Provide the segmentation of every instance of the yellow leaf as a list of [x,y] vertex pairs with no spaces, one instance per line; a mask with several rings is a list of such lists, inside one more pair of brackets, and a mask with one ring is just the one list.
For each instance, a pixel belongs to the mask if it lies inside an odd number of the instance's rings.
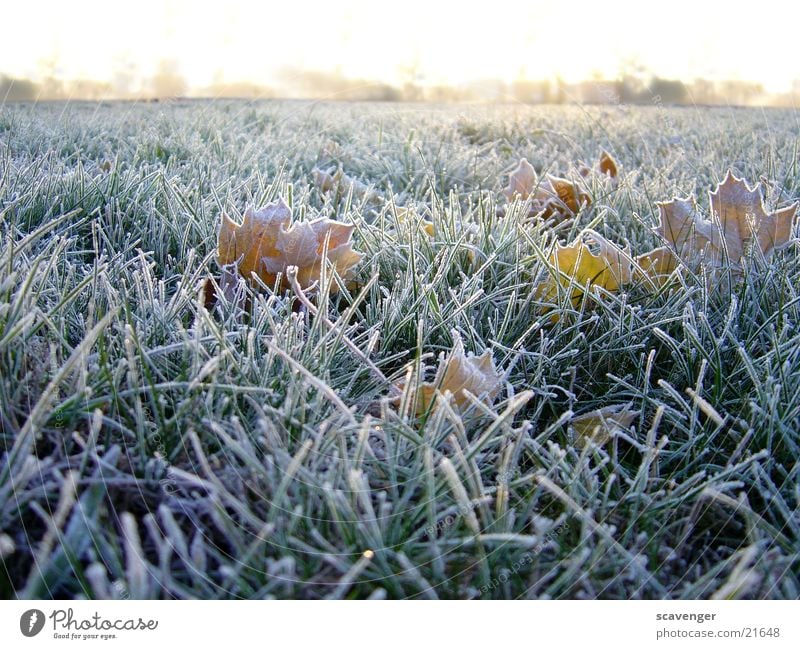
[[569,425],[577,436],[576,444],[580,446],[584,445],[590,440],[598,444],[605,444],[616,432],[627,432],[639,413],[630,410],[631,404],[624,404],[605,407],[574,417]]
[[[558,278],[550,277],[540,286],[539,294],[542,299],[554,301],[558,295],[559,285],[568,292],[573,303],[580,302],[585,287],[601,287],[609,291],[618,291],[622,284],[630,282],[632,278],[632,259],[628,249],[622,249],[595,231],[587,229],[583,231],[573,244],[565,245],[557,243],[549,261]],[[592,247],[596,249],[596,253],[592,251]]]
[[[424,414],[438,397],[450,395],[453,403],[457,408],[467,408],[471,403],[467,395],[469,393],[491,404],[497,396],[502,385],[502,378],[495,368],[491,352],[488,348],[482,355],[476,357],[471,353],[465,355],[461,338],[456,334],[453,348],[446,358],[440,356],[437,372],[432,382],[423,382],[418,386],[416,394],[416,411],[418,415]],[[397,388],[403,389],[402,382]]]
[[745,181],[734,176],[729,170],[724,180],[714,191],[709,191],[710,218],[704,218],[698,211],[695,197],[659,203],[660,219],[656,232],[662,236],[670,248],[686,263],[692,265],[699,261],[718,267],[727,262],[732,265],[738,265],[751,247],[756,247],[766,256],[790,242],[794,217],[798,207],[797,203],[773,212],[767,212],[758,183],[752,190]]
[[[246,211],[242,224],[238,225],[223,213],[218,239],[218,262],[223,266],[234,264],[242,276],[249,279],[254,272],[269,286],[275,285],[278,274],[282,275],[281,288],[287,288],[286,269],[290,266],[296,266],[298,281],[304,289],[320,279],[324,248],[328,240],[327,259],[342,277],[346,278],[351,269],[361,258],[361,254],[352,250],[351,237],[354,226],[323,218],[308,222],[291,223],[291,211],[282,199],[255,212],[251,207]],[[337,291],[336,284],[331,284],[331,292]]]

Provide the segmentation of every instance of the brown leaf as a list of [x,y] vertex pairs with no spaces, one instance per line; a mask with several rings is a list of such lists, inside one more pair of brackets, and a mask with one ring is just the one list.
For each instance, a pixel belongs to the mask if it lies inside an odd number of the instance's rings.
[[599,158],[598,167],[601,174],[605,174],[612,178],[616,178],[618,174],[618,166],[614,158],[607,151],[603,150]]
[[249,309],[249,298],[243,290],[240,290],[239,282],[241,277],[238,272],[235,264],[223,265],[218,281],[210,276],[206,277],[202,283],[203,303],[206,309],[210,309],[216,305],[220,298],[224,298],[227,302],[234,304],[240,309],[245,310]]
[[[342,278],[347,278],[351,268],[361,259],[361,255],[351,249],[351,237],[354,226],[323,218],[308,222],[291,222],[291,210],[281,198],[257,211],[249,207],[240,226],[235,223],[224,213],[218,239],[218,262],[222,267],[234,263],[240,274],[249,280],[254,272],[267,285],[274,286],[279,273],[282,277],[280,288],[287,289],[286,270],[290,265],[298,268],[297,277],[301,287],[306,288],[320,279],[324,248],[327,240],[327,258]],[[331,283],[331,292],[337,291],[336,283]]]
[[[419,384],[416,395],[416,411],[419,416],[427,411],[437,397],[451,395],[452,403],[458,408],[467,408],[471,402],[466,393],[469,393],[491,404],[497,396],[502,385],[502,378],[495,368],[491,352],[488,348],[482,355],[476,357],[471,353],[465,355],[461,338],[456,334],[453,348],[446,358],[440,356],[438,368],[433,381]],[[397,387],[402,390],[404,386],[401,382]]]
[[647,253],[640,255],[635,258],[634,272],[637,279],[653,282],[657,287],[663,285],[678,266],[678,260],[669,247],[660,247]]
[[212,277],[209,276],[203,279],[201,285],[202,301],[203,305],[206,309],[210,309],[217,303],[218,299],[217,288]]
[[358,199],[373,198],[375,194],[369,186],[354,178],[345,174],[341,168],[337,169],[332,168],[326,171],[316,168],[312,170],[312,175],[315,183],[322,193],[335,192],[345,195],[352,190],[353,197]]
[[710,218],[703,217],[698,211],[695,198],[676,199],[658,204],[660,212],[660,220],[656,232],[661,235],[677,256],[690,265],[702,260],[711,266],[720,267],[726,262],[734,266],[739,265],[750,248],[756,247],[766,256],[789,243],[791,239],[793,220],[798,207],[797,203],[772,212],[766,210],[759,183],[752,189],[729,170],[724,180],[714,191],[709,191]]
[[582,206],[591,204],[591,200],[588,194],[574,182],[560,177],[548,175],[544,191],[550,194],[550,198],[546,204],[546,209],[550,209],[551,213],[558,213],[564,216],[572,216],[576,215]]
[[590,440],[598,444],[604,444],[617,432],[627,432],[639,413],[631,410],[631,404],[625,404],[605,407],[574,417],[569,425],[577,436],[576,442],[578,446],[583,446]]
[[538,177],[535,170],[526,158],[522,158],[515,169],[509,176],[509,181],[508,185],[502,192],[506,198],[510,201],[517,197],[524,201],[533,193],[537,186],[538,182]]
[[535,170],[526,159],[522,158],[515,169],[510,173],[508,185],[501,192],[510,202],[516,198],[524,201],[531,197],[531,206],[530,213],[539,215],[543,218],[548,218],[555,215],[566,217],[571,217],[576,215],[582,206],[591,204],[590,196],[575,182],[567,179],[549,174],[540,182]]

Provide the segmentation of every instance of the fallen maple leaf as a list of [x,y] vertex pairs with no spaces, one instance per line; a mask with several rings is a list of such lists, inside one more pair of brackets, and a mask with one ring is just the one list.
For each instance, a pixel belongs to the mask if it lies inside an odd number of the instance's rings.
[[[471,353],[465,356],[463,344],[460,337],[456,332],[454,346],[446,358],[441,354],[436,374],[432,382],[423,382],[417,387],[416,398],[416,411],[419,416],[427,411],[439,396],[451,395],[452,403],[459,408],[467,408],[471,402],[466,393],[479,398],[490,404],[497,396],[502,384],[502,378],[495,368],[491,352],[488,348],[479,356],[475,356]],[[400,383],[397,387],[402,391],[405,383]]]
[[591,204],[591,200],[588,194],[584,191],[574,182],[564,178],[548,175],[546,180],[550,187],[545,186],[544,191],[550,194],[550,199],[546,201],[545,210],[550,209],[551,213],[560,213],[565,216],[572,216],[578,213],[582,206]]
[[[555,301],[559,291],[559,286],[568,291],[574,304],[580,300],[586,287],[601,287],[609,291],[618,291],[621,285],[631,281],[633,264],[628,248],[623,249],[593,230],[588,229],[583,231],[573,243],[568,245],[556,244],[549,261],[556,276],[551,276],[540,286],[539,296],[548,301]],[[592,247],[596,249],[596,253],[592,251]]]
[[631,404],[622,404],[602,408],[574,417],[569,425],[577,436],[576,444],[581,447],[590,441],[600,444],[607,442],[615,433],[628,431],[631,425],[639,414],[631,409]]
[[541,183],[535,170],[531,164],[523,157],[515,168],[509,175],[508,185],[501,191],[510,202],[516,198],[524,201],[531,198],[531,214],[537,214],[544,218],[548,218],[556,214],[565,217],[570,217],[576,215],[582,206],[591,204],[591,197],[576,183],[568,179],[548,174]]
[[535,170],[526,158],[522,158],[515,169],[509,175],[509,182],[507,187],[501,190],[505,197],[510,201],[517,197],[525,201],[537,187],[538,177]]
[[312,170],[312,175],[315,183],[321,192],[325,193],[333,191],[345,194],[351,191],[354,197],[359,199],[366,198],[372,198],[374,193],[369,186],[354,178],[344,173],[341,168],[337,169],[332,168],[326,171],[316,168]]
[[[257,211],[249,207],[240,226],[223,213],[218,239],[218,261],[221,266],[235,264],[238,273],[249,280],[254,272],[269,286],[274,285],[280,273],[282,277],[280,288],[287,288],[286,271],[289,266],[296,266],[298,283],[304,288],[319,280],[323,261],[323,252],[327,243],[327,259],[342,277],[346,277],[351,269],[361,258],[361,254],[352,250],[351,237],[354,226],[323,218],[308,222],[291,222],[291,211],[287,204],[281,199]],[[337,291],[336,283],[331,283],[331,292]]]
[[735,177],[729,170],[724,180],[714,191],[709,191],[710,218],[704,218],[698,211],[694,196],[684,199],[676,198],[670,201],[659,203],[660,219],[656,231],[679,258],[691,266],[700,260],[713,267],[720,267],[726,262],[734,266],[738,265],[751,248],[757,247],[764,256],[768,256],[775,250],[787,245],[791,239],[793,220],[798,207],[798,202],[773,212],[766,211],[759,183],[751,189],[744,180]]

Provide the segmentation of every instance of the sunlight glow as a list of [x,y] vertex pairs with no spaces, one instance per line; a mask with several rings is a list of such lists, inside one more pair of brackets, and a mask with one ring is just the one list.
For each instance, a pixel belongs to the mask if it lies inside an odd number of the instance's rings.
[[760,0],[755,11],[745,3],[674,0],[668,3],[645,3],[622,0],[566,2],[508,0],[451,3],[417,0],[388,4],[365,0],[250,3],[245,0],[227,0],[213,7],[183,0],[118,3],[105,0],[78,0],[70,3],[47,1],[7,3],[2,12],[4,29],[0,43],[0,74],[37,80],[51,73],[63,78],[123,83],[154,75],[162,61],[171,61],[193,89],[218,81],[274,84],[300,71],[312,70],[400,85],[407,81],[455,85],[488,80],[617,78],[621,71],[638,65],[662,77],[691,80],[697,77],[755,81],[774,91],[787,91],[800,76],[800,66],[794,50],[800,8],[777,0]]

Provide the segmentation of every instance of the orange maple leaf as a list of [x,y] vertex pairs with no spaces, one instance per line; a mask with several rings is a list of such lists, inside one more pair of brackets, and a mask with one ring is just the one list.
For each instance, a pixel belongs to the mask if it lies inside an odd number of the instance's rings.
[[576,215],[582,206],[591,204],[591,197],[577,183],[568,179],[548,174],[541,183],[534,168],[526,159],[522,158],[515,169],[509,175],[508,184],[502,191],[507,200],[511,201],[518,197],[522,201],[532,198],[530,213],[539,215],[543,218],[548,218],[554,215],[565,217],[571,217]]
[[[354,226],[323,218],[307,222],[291,222],[291,211],[287,204],[281,199],[257,211],[249,207],[240,226],[223,213],[218,239],[218,262],[223,266],[234,264],[242,276],[249,279],[255,273],[266,285],[273,286],[281,274],[281,289],[287,288],[286,271],[289,266],[296,266],[299,285],[304,288],[319,280],[322,268],[324,250],[327,244],[327,259],[342,277],[346,277],[353,266],[360,261],[362,255],[351,248],[351,239]],[[331,292],[337,291],[336,283],[331,283]]]

